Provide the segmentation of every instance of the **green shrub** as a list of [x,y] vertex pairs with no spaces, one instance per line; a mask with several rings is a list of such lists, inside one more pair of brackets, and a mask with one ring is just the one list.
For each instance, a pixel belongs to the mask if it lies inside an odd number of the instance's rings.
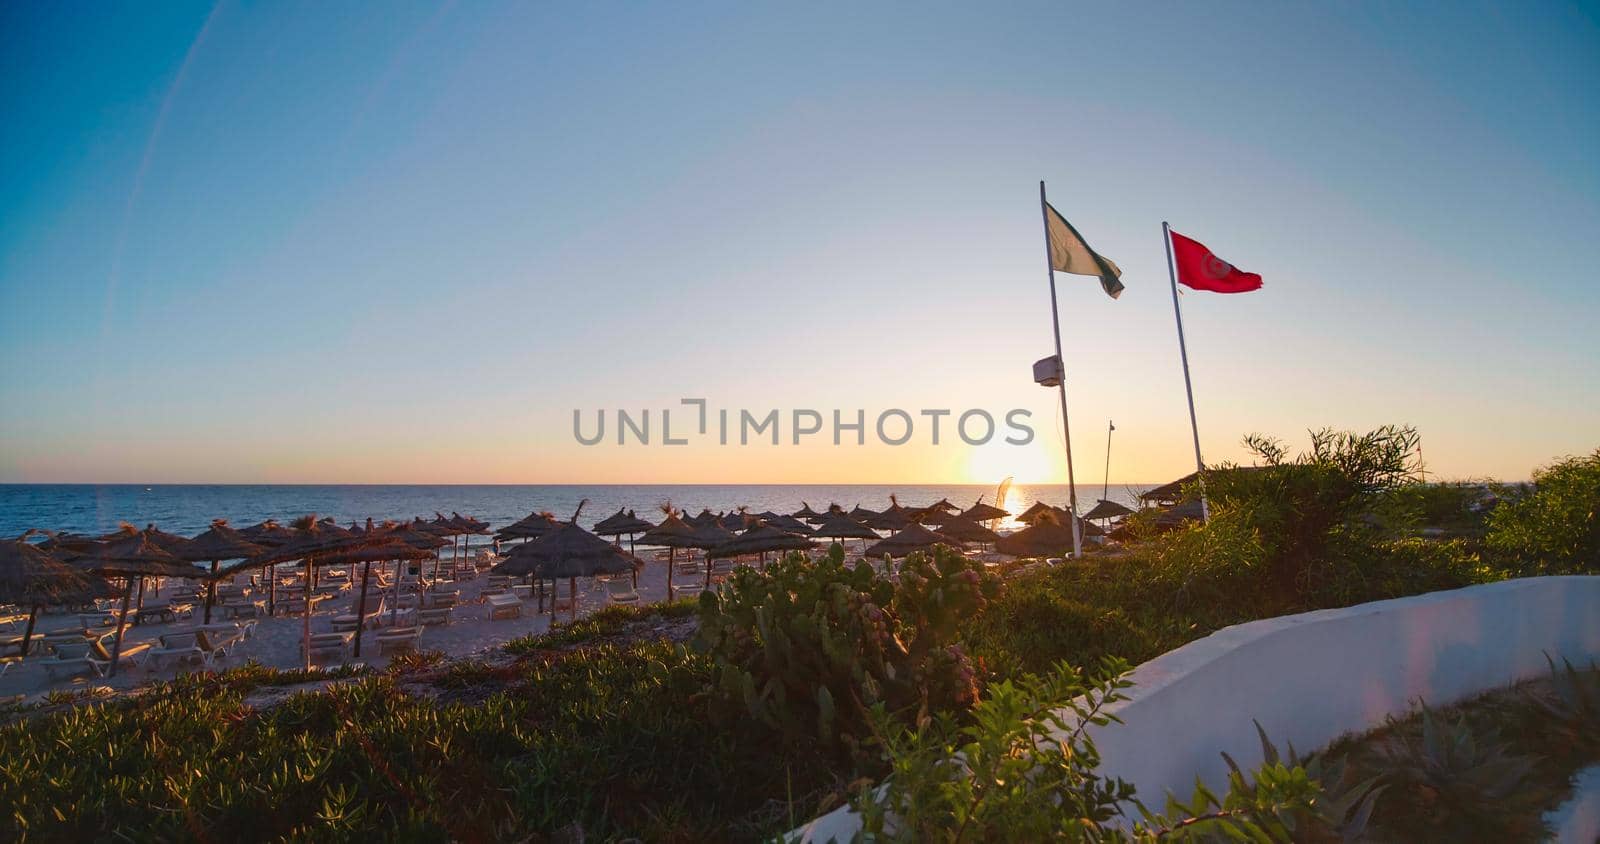
[[943,547],[907,558],[895,583],[863,563],[847,568],[838,545],[815,563],[796,553],[760,572],[744,567],[737,569],[723,590],[701,594],[699,643],[716,663],[716,686],[723,698],[792,741],[817,744],[842,760],[863,761],[871,708],[881,705],[896,717],[910,719],[921,713],[964,710],[975,700],[977,674],[957,639],[962,622],[980,613],[998,587],[967,560]]
[[[1248,775],[1230,762],[1229,790],[1220,797],[1198,782],[1190,800],[1167,797],[1165,813],[1154,813],[1138,803],[1132,784],[1100,775],[1098,750],[1085,728],[1116,723],[1105,707],[1124,698],[1126,664],[1112,659],[1090,677],[1062,662],[1041,678],[1032,675],[993,684],[963,723],[943,713],[908,727],[877,709],[874,714],[891,773],[880,789],[863,784],[852,801],[863,820],[863,840],[903,842],[1022,841],[1319,841],[1353,837],[1361,832],[1376,797],[1369,781],[1329,793],[1315,774],[1321,766],[1294,758],[1280,759],[1263,737],[1270,754],[1260,768]],[[1126,808],[1138,808],[1138,817],[1128,817]]]
[[242,702],[253,671],[161,686],[138,698],[91,704],[0,728],[0,837],[9,840],[496,840],[544,836],[575,823],[597,839],[637,836],[652,840],[755,838],[787,828],[787,817],[770,812],[773,796],[815,793],[831,780],[827,767],[807,748],[776,745],[770,732],[748,721],[715,722],[702,690],[711,679],[709,658],[659,643],[626,647],[599,646],[580,653],[528,660],[500,678],[497,692],[471,704],[441,703],[403,692],[391,675],[375,674],[257,711]]
[[1520,574],[1600,574],[1600,448],[1589,455],[1564,459],[1535,473],[1532,493],[1503,502],[1490,513],[1485,543],[1492,551],[1501,555]]

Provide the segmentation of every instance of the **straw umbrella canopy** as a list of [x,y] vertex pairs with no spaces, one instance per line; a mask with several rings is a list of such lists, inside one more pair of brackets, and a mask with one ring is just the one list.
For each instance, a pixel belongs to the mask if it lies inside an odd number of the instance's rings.
[[867,539],[875,540],[879,538],[873,530],[840,512],[831,514],[824,518],[820,522],[811,532],[814,536],[830,538],[841,540],[850,538]]
[[[696,527],[691,537],[691,547],[703,549],[709,552],[734,538],[734,534],[715,521]],[[708,564],[710,558],[708,553],[708,563],[705,567],[705,583],[708,588],[711,582],[712,566]]]
[[800,520],[790,516],[778,514],[770,518],[763,519],[764,524],[786,532],[802,535],[808,535],[813,533],[813,527]]
[[864,523],[875,530],[897,531],[905,528],[913,524],[912,520],[907,516],[904,508],[886,510],[866,519]]
[[597,574],[618,574],[634,570],[639,563],[636,557],[577,525],[575,521],[565,523],[541,538],[515,548],[493,569],[496,573],[517,575],[532,574],[544,579],[568,578],[571,600],[571,619],[576,619],[576,577],[593,577]]
[[894,558],[904,557],[914,552],[928,549],[940,544],[955,545],[955,541],[918,524],[913,524],[899,532],[870,546],[862,556],[869,558],[887,556]]
[[532,539],[542,536],[560,525],[553,514],[547,511],[533,512],[526,517],[496,532],[495,536],[497,540],[516,539]]
[[[610,535],[618,537],[618,544],[622,535],[627,535],[630,540],[630,553],[637,554],[636,536],[649,530],[655,526],[649,522],[639,518],[631,510],[624,512],[620,507],[618,512],[595,526],[592,532],[602,536]],[[637,568],[633,574],[633,586],[637,589]]]
[[694,537],[695,529],[689,525],[668,509],[665,519],[659,524],[644,533],[640,538],[647,546],[667,547],[669,551],[667,575],[667,600],[671,602],[673,593],[672,583],[675,566],[675,553],[678,548],[698,547]]
[[[347,530],[328,520],[318,521],[314,513],[295,520],[292,524],[294,539],[224,570],[228,574],[242,568],[266,566],[273,567],[279,563],[300,560],[306,569],[302,618],[302,647],[305,667],[310,668],[310,618],[313,602],[314,580],[317,566],[324,564],[324,559],[336,552],[382,543],[382,539],[378,531],[358,533]],[[269,574],[271,595],[274,612],[276,587],[275,577]]]
[[25,657],[28,653],[39,607],[44,606],[86,604],[97,598],[114,594],[105,581],[87,576],[77,568],[19,538],[0,542],[0,603],[29,607],[28,619],[21,645],[21,654]]
[[791,514],[794,518],[806,521],[811,521],[820,517],[822,515],[811,509],[806,502],[802,501],[802,508]]
[[148,524],[142,531],[129,523],[123,521],[117,531],[99,537],[100,541],[104,542],[124,539],[136,533],[143,535],[147,541],[166,551],[174,553],[188,542],[187,538],[160,530],[153,524]]
[[809,550],[816,547],[816,543],[802,536],[786,532],[770,526],[758,525],[747,530],[710,551],[707,556],[711,558],[730,557],[753,553],[760,554],[762,568],[765,568],[765,554],[769,552],[795,550]]
[[960,513],[959,517],[975,522],[981,522],[1005,518],[1010,515],[1008,511],[991,505],[984,504],[981,495],[976,503],[970,508]]
[[969,519],[957,516],[946,518],[937,532],[942,535],[961,542],[985,544],[996,542],[1001,538],[999,534]]
[[240,529],[239,533],[246,540],[254,544],[268,548],[274,548],[285,544],[295,539],[295,533],[271,518],[255,525]]
[[1121,504],[1107,500],[1102,499],[1082,518],[1090,520],[1115,518],[1132,514],[1133,510]]
[[153,576],[204,579],[206,572],[179,559],[160,547],[142,532],[136,532],[101,544],[88,550],[73,562],[80,568],[106,576],[119,576],[125,579],[121,613],[117,625],[109,675],[115,675],[121,649],[135,579]]
[[683,521],[692,527],[697,529],[708,524],[720,524],[719,517],[707,508],[703,508],[701,512],[694,516],[687,516],[683,517]]
[[216,519],[209,529],[190,540],[173,554],[180,559],[192,562],[211,561],[211,577],[208,584],[204,610],[204,622],[209,625],[215,600],[218,569],[222,560],[247,558],[261,553],[265,547],[248,541],[239,531],[229,527],[225,519]]
[[720,517],[720,522],[725,529],[736,532],[745,530],[758,524],[759,520],[742,511],[729,512]]
[[60,532],[38,531],[47,535],[47,539],[35,546],[40,550],[50,554],[60,561],[70,562],[81,556],[89,550],[99,545],[99,541],[90,537]]
[[852,519],[858,522],[865,523],[870,519],[879,516],[879,512],[863,507],[858,503],[847,515]]
[[1056,512],[1058,509],[1041,501],[1037,501],[1017,516],[1017,521],[1027,524],[1032,524],[1041,513],[1050,512]]
[[1012,556],[1036,557],[1064,555],[1074,547],[1073,530],[1057,518],[1053,512],[1039,515],[1031,526],[1000,539],[996,544],[996,551]]
[[[486,535],[490,533],[488,523],[482,521],[475,518],[463,516],[453,511],[449,522],[457,531],[462,541],[459,555],[462,560],[470,556],[470,538],[474,535]],[[455,556],[453,552],[453,560]]]
[[[369,527],[366,532],[376,537],[376,544],[331,552],[320,559],[321,563],[329,565],[363,565],[363,570],[359,595],[355,614],[360,621],[356,626],[352,655],[355,659],[361,656],[362,631],[365,627],[366,609],[372,563],[394,560],[422,560],[434,556],[434,551],[429,547],[410,543],[401,538],[402,531],[387,532]],[[443,543],[441,538],[431,537],[432,541]],[[398,577],[395,586],[398,591]]]

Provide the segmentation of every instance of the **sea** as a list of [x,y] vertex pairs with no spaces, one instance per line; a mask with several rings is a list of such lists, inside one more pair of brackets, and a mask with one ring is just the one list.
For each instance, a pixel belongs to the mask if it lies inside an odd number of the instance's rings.
[[[0,484],[0,536],[13,537],[31,528],[87,534],[109,533],[125,522],[183,535],[202,533],[214,519],[226,519],[237,528],[272,518],[285,522],[306,514],[333,518],[340,523],[460,514],[486,521],[495,529],[545,509],[566,520],[579,512],[579,523],[587,527],[621,509],[633,510],[641,518],[659,522],[663,504],[693,515],[706,508],[717,513],[744,507],[751,513],[766,511],[791,513],[806,505],[820,512],[831,504],[880,510],[889,506],[892,494],[902,506],[917,507],[945,498],[964,509],[979,500],[997,505],[994,485],[162,485]],[[1037,501],[1063,507],[1068,501],[1067,485],[1012,485],[998,506],[1018,515]],[[1111,485],[1105,497],[1132,507],[1146,486]],[[1087,510],[1103,494],[1101,485],[1077,485],[1080,510]],[[999,528],[1017,528],[1015,521],[1004,520]]]

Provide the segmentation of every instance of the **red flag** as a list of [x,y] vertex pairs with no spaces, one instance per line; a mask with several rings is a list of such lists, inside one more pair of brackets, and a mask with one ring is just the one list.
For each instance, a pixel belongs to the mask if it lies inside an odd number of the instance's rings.
[[1207,246],[1171,230],[1172,247],[1178,282],[1193,289],[1224,293],[1239,293],[1253,291],[1263,287],[1260,274],[1243,272],[1217,256]]

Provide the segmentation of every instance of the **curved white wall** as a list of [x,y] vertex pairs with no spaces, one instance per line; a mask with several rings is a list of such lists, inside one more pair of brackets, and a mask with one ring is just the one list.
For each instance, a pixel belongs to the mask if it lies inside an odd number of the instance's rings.
[[[1229,627],[1142,664],[1134,672],[1130,698],[1113,709],[1125,723],[1091,730],[1102,756],[1102,773],[1131,781],[1146,804],[1160,806],[1168,790],[1188,797],[1197,774],[1216,790],[1226,786],[1226,768],[1218,753],[1226,751],[1247,768],[1261,762],[1254,718],[1281,749],[1290,741],[1302,752],[1315,749],[1346,733],[1366,730],[1388,715],[1406,713],[1418,698],[1438,706],[1548,671],[1545,654],[1581,665],[1600,660],[1600,577],[1549,577],[1513,580],[1443,592],[1263,620]],[[839,810],[795,831],[806,841],[848,840],[859,825],[850,811]]]

